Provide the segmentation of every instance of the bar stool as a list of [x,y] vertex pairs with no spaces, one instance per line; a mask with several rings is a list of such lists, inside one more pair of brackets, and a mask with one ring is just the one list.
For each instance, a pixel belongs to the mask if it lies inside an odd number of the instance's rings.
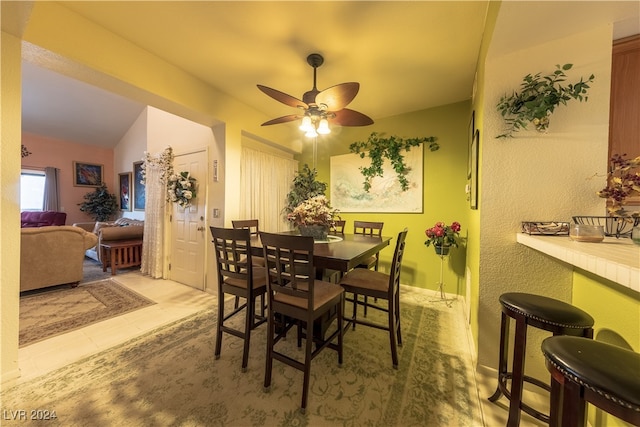
[[603,342],[578,337],[564,336],[546,338],[541,346],[547,368],[551,374],[553,382],[557,382],[560,386],[556,395],[552,390],[551,403],[550,426],[584,427],[586,419],[586,401],[608,413],[636,426],[640,426],[640,354],[630,350]]
[[[489,399],[493,403],[503,395],[510,401],[507,427],[519,426],[521,410],[544,422],[549,422],[549,416],[536,410],[522,401],[523,385],[525,381],[548,391],[552,391],[552,387],[557,386],[554,382],[550,385],[540,380],[524,374],[527,331],[528,326],[551,332],[555,335],[568,335],[593,338],[593,331],[594,319],[587,313],[576,307],[564,302],[543,296],[524,293],[505,293],[500,296],[499,300],[502,306],[498,383],[496,391]],[[507,366],[510,318],[515,319],[516,323],[512,368],[509,372]],[[507,382],[511,378],[511,391],[507,387]]]

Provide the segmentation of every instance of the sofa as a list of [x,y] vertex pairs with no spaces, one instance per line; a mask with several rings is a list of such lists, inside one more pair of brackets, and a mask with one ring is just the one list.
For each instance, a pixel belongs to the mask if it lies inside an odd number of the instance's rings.
[[64,284],[77,284],[83,279],[83,266],[85,251],[97,244],[97,236],[78,227],[64,225],[59,226],[27,227],[21,229],[20,265],[20,292]]
[[86,250],[85,255],[90,258],[102,263],[102,255],[99,247],[103,243],[121,240],[142,240],[144,232],[144,221],[128,218],[120,218],[112,222],[87,222],[75,223],[74,226],[79,227],[93,234],[97,237],[96,245]]
[[67,214],[65,212],[47,211],[23,211],[21,214],[21,228],[49,226],[65,226]]

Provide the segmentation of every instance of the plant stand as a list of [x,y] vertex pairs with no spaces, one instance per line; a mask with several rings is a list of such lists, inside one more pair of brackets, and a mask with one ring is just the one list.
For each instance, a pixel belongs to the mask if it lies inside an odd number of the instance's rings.
[[436,255],[440,258],[440,272],[439,281],[435,283],[438,285],[437,291],[435,291],[439,293],[439,300],[434,300],[430,302],[445,302],[446,307],[452,307],[451,301],[455,299],[447,299],[444,292],[444,283],[443,278],[444,260],[448,257],[449,253],[448,251],[445,253],[440,253]]

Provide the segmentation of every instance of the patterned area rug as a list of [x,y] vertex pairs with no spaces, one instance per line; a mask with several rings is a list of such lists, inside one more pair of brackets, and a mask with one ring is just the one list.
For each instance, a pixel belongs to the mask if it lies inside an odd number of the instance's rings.
[[97,282],[82,284],[74,289],[67,285],[35,291],[25,292],[20,298],[19,333],[19,346],[21,347],[113,317],[153,304],[154,302],[109,279]]
[[[271,392],[263,392],[266,325],[261,326],[253,333],[248,371],[241,373],[242,341],[225,333],[221,358],[214,361],[215,327],[215,309],[205,310],[3,392],[3,409],[36,408],[55,412],[57,418],[46,425],[83,426],[93,425],[128,426],[323,426],[333,425],[356,426],[479,426],[483,425],[461,303],[456,301],[452,308],[420,296],[402,303],[403,338],[398,371],[392,368],[387,333],[360,326],[345,333],[344,363],[340,368],[335,351],[326,349],[313,360],[309,402],[306,414],[299,412],[302,383],[302,373],[275,360]],[[293,337],[283,342],[293,354],[302,356]],[[31,425],[38,422],[4,420],[3,425]]]

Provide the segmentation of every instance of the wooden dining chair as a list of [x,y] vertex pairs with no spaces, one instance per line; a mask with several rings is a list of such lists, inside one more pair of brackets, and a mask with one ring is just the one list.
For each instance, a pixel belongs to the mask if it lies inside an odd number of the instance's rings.
[[333,225],[330,229],[330,233],[333,234],[342,234],[342,236],[345,232],[346,220],[336,220]]
[[[398,236],[390,273],[388,274],[369,269],[357,268],[347,272],[339,283],[346,291],[354,294],[352,318],[345,320],[351,322],[354,330],[356,323],[388,331],[390,343],[393,367],[397,369],[398,363],[397,347],[402,345],[400,314],[400,299],[399,295],[401,266],[405,248],[405,242],[408,229],[405,228]],[[377,298],[379,300],[386,300],[386,307],[376,304],[369,304],[370,308],[386,312],[388,321],[386,325],[365,320],[361,320],[357,318],[358,305],[365,304],[358,301],[358,295]]]
[[[382,222],[354,221],[354,234],[359,234],[373,236],[381,236],[384,223]],[[372,268],[376,271],[378,271],[379,259],[379,251],[373,255],[362,261],[356,268],[363,268],[370,269]],[[367,317],[368,303],[367,296],[364,296],[364,316]]]
[[[219,228],[211,226],[210,230],[212,235],[217,267],[218,279],[218,314],[215,353],[215,358],[220,359],[223,332],[240,338],[244,340],[242,364],[242,371],[246,372],[249,354],[251,331],[266,321],[265,295],[266,291],[266,268],[252,264],[250,240],[250,233],[248,229]],[[240,330],[230,326],[228,321],[240,313],[245,314],[244,328]],[[225,294],[235,295],[236,305],[230,313],[225,314]],[[256,301],[260,296],[260,313],[256,314]],[[238,307],[239,298],[244,298],[244,303]]]
[[[307,405],[310,376],[311,361],[326,347],[336,350],[338,354],[338,363],[342,365],[343,353],[343,329],[344,289],[338,285],[315,279],[314,253],[314,242],[313,237],[275,234],[260,232],[267,269],[268,321],[267,350],[264,386],[268,391],[271,384],[273,359],[277,360],[303,372],[303,388],[300,412],[304,413]],[[304,363],[276,349],[276,345],[295,323],[298,327],[298,346],[302,345],[300,336],[304,335],[305,343]],[[337,328],[326,339],[319,334],[313,334],[314,322],[324,316],[333,314],[337,316]],[[332,342],[337,338],[337,344]]]

